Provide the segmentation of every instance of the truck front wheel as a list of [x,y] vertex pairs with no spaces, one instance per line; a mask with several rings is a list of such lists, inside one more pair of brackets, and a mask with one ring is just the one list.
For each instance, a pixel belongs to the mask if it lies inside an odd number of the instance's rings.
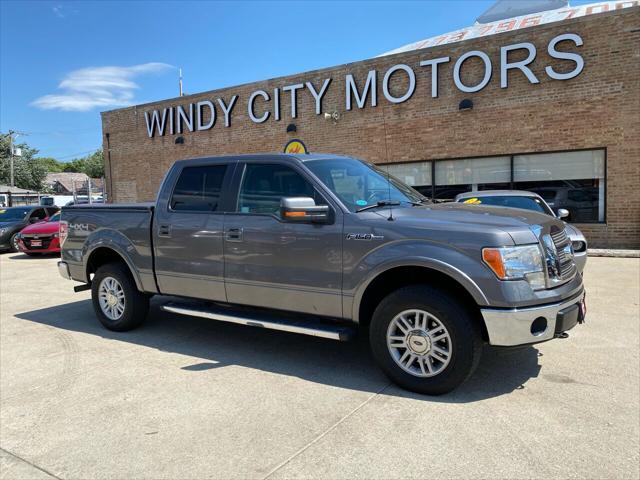
[[447,292],[425,285],[413,285],[396,290],[383,299],[374,312],[370,327],[370,341],[373,354],[383,371],[397,384],[406,389],[424,394],[437,395],[449,392],[465,381],[474,371],[480,359],[482,348],[482,341],[480,329],[471,312],[457,301],[455,297]]
[[99,267],[92,280],[92,301],[95,312],[99,320],[107,329],[115,331],[126,331],[138,327],[146,318],[149,307],[149,297],[138,290],[132,277],[126,266],[120,263],[109,263]]

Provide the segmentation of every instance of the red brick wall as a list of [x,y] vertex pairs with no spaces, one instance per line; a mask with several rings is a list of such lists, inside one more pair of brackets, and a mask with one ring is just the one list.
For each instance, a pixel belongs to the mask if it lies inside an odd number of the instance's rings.
[[[607,148],[607,224],[579,225],[594,247],[640,248],[640,138],[638,132],[640,113],[640,6],[594,15],[456,43],[215,91],[102,113],[103,133],[109,134],[110,162],[107,166],[107,189],[115,202],[152,200],[166,171],[175,160],[197,156],[242,153],[282,151],[286,142],[294,137],[302,139],[311,151],[353,155],[378,163],[595,148]],[[176,135],[148,138],[144,111],[223,97],[227,103],[232,95],[239,95],[229,128],[224,127],[224,118],[219,108],[215,126],[211,130],[183,134],[185,144],[174,144]],[[326,77],[333,78],[323,102],[323,112],[339,111],[342,117],[336,124],[315,113],[315,102],[309,90],[298,90],[298,118],[290,119],[289,93],[281,91],[281,120],[277,121],[271,116],[265,123],[255,124],[248,117],[246,106],[250,94],[259,88],[271,93],[274,88],[311,81],[318,89]],[[462,93],[453,83],[453,67],[458,57],[471,50],[481,50],[491,57],[494,73],[487,87],[476,93]],[[551,80],[544,72],[545,65],[556,66],[556,70],[572,70],[572,63],[553,59],[547,53],[547,43],[560,33],[577,33],[585,41],[582,47],[567,45],[566,49],[582,54],[586,67],[578,77],[566,81]],[[500,46],[529,41],[537,47],[537,58],[530,66],[540,83],[533,86],[519,71],[510,71],[508,88],[500,89]],[[382,95],[382,78],[388,68],[399,63],[410,65],[416,73],[416,89],[411,99],[401,104],[390,104]],[[361,88],[370,69],[378,71],[378,106],[345,111],[345,74],[353,74]],[[431,68],[419,67],[419,61],[444,56],[452,57],[450,62],[439,66],[439,97],[431,98]],[[462,70],[465,83],[476,84],[482,76],[479,59],[469,59]],[[391,83],[392,92],[404,92],[405,74],[398,72]],[[475,104],[472,111],[460,112],[457,105],[464,98],[471,98]],[[286,126],[294,122],[298,133],[286,134]],[[525,52],[511,52],[509,59],[515,60]],[[255,113],[262,113],[263,101],[257,101]]]

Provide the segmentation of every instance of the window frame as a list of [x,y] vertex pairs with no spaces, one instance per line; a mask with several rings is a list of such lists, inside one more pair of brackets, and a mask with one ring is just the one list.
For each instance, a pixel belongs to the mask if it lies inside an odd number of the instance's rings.
[[329,221],[322,225],[332,224],[335,222],[336,214],[335,215],[336,207],[330,196],[325,194],[315,178],[309,172],[295,164],[274,159],[266,159],[262,160],[247,160],[239,162],[235,170],[230,191],[233,201],[230,206],[231,210],[228,213],[235,215],[250,216],[262,216],[271,217],[281,223],[292,223],[284,221],[280,216],[273,213],[242,212],[238,210],[241,190],[247,169],[248,165],[277,165],[289,168],[300,175],[306,181],[311,185],[314,190],[324,201],[329,208]]
[[[186,164],[182,166],[176,174],[171,190],[166,202],[166,208],[168,213],[175,214],[193,214],[216,215],[222,215],[229,212],[229,204],[228,195],[231,182],[235,168],[236,162],[224,161],[213,161],[209,163],[195,164]],[[184,171],[190,168],[198,168],[215,167],[220,166],[226,167],[221,186],[219,207],[216,211],[190,210],[183,209],[177,210],[172,208],[172,200],[179,181]]]
[[[468,157],[458,157],[431,159],[426,158],[408,161],[390,162],[391,163],[400,165],[427,162],[431,162],[431,198],[435,199],[436,183],[435,177],[436,171],[436,163],[443,161],[468,160],[483,158],[510,157],[510,176],[509,189],[515,190],[514,171],[514,158],[518,156],[525,155],[554,154],[577,152],[602,151],[604,154],[604,174],[603,178],[604,184],[604,191],[602,200],[604,204],[604,217],[603,221],[586,222],[572,222],[573,225],[606,225],[608,218],[607,198],[608,190],[608,147],[599,147],[572,149],[568,149],[518,152],[505,154],[479,155]],[[384,166],[384,163],[379,163],[378,166]]]

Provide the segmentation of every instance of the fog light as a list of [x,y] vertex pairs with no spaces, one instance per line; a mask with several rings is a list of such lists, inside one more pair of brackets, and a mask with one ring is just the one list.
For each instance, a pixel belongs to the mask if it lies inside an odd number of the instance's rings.
[[547,319],[543,317],[538,317],[532,322],[531,327],[531,331],[532,335],[536,336],[540,336],[541,335],[546,331],[548,323],[547,324]]

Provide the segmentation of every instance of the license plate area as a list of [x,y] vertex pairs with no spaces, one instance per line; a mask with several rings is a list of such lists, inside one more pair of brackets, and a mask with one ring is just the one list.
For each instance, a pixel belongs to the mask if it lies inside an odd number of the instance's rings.
[[31,240],[30,244],[32,248],[33,247],[42,247],[42,240]]

